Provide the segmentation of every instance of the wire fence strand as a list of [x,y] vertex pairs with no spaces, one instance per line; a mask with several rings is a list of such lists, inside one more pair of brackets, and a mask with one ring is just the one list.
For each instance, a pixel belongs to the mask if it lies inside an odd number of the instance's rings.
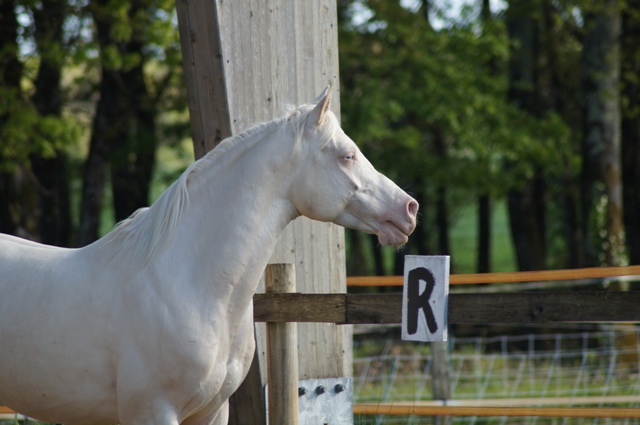
[[[390,336],[380,342],[369,338],[356,338],[354,345],[354,398],[356,405],[356,423],[397,424],[424,423],[416,419],[418,414],[460,414],[467,408],[471,409],[465,414],[472,414],[474,408],[482,413],[468,417],[454,417],[454,423],[510,424],[579,424],[583,423],[640,425],[640,346],[622,347],[617,343],[623,333],[634,332],[638,335],[640,326],[628,325],[595,330],[565,330],[549,334],[537,332],[528,334],[462,338],[450,337],[450,359],[451,399],[445,401],[433,400],[432,361],[429,344],[401,342]],[[378,405],[375,422],[366,422],[364,406]],[[576,419],[576,415],[586,415],[594,420]],[[531,416],[512,417],[517,413]],[[481,420],[486,415],[495,417]]]

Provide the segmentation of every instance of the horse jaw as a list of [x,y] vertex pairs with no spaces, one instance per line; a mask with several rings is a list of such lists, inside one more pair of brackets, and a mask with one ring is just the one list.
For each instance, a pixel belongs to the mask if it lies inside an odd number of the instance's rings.
[[412,231],[408,232],[403,231],[391,221],[386,221],[380,225],[377,234],[379,243],[384,246],[402,247],[408,242],[408,238]]
[[363,219],[361,215],[357,216],[346,210],[336,219],[336,223],[348,228],[372,234],[378,236],[378,242],[383,246],[393,246],[399,248],[407,243],[416,226],[416,216],[418,209],[418,203],[406,195],[410,200],[407,201],[407,210],[411,209],[413,213],[408,212],[406,216],[392,212],[382,215],[377,219],[375,215],[371,215]]

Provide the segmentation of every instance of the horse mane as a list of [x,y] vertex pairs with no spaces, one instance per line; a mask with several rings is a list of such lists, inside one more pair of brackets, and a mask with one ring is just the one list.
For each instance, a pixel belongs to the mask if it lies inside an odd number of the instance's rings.
[[[258,134],[267,134],[276,129],[288,125],[292,126],[297,142],[302,136],[306,116],[313,108],[313,103],[299,106],[283,117],[269,122],[259,123],[236,135],[226,139],[203,157],[191,164],[175,182],[149,207],[141,208],[134,212],[131,216],[117,224],[115,228],[103,238],[103,242],[112,249],[113,255],[111,260],[135,269],[140,269],[147,265],[154,257],[165,251],[173,239],[182,215],[189,203],[189,183],[203,170],[215,165],[224,154],[232,150],[238,145]],[[337,121],[333,118],[328,126],[322,145],[329,140]]]

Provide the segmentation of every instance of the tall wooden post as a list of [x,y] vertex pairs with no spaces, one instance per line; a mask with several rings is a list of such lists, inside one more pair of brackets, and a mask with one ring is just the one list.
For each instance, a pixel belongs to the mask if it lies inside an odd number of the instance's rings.
[[[283,115],[288,106],[310,102],[331,82],[335,87],[331,109],[339,115],[337,16],[335,0],[319,0],[311,2],[303,0],[237,1],[221,0],[176,0],[195,151],[198,156],[214,147],[221,139],[246,128],[255,122],[266,121]],[[338,226],[299,218],[286,229],[270,262],[295,264],[297,290],[306,293],[325,293],[346,292],[346,277],[343,229]],[[326,324],[305,324],[298,324],[299,374],[301,379],[351,376],[351,340],[348,327]],[[260,417],[252,408],[259,408],[261,387],[266,383],[264,323],[256,326],[257,356],[247,380],[232,403],[230,422],[238,424],[264,424],[264,414]]]
[[[281,424],[298,425],[299,421],[298,385],[297,330],[297,323],[293,322],[285,323],[267,323],[267,340],[268,392],[268,412],[269,424]],[[265,293],[296,293],[295,268],[293,264],[269,264],[265,272]]]

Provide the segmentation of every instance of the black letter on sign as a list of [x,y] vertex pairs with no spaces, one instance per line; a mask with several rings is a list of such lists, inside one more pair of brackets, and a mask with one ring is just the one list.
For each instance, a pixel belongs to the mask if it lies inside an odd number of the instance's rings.
[[[425,315],[429,331],[433,334],[437,331],[438,327],[433,312],[429,303],[429,299],[433,291],[435,284],[435,280],[431,272],[427,268],[419,267],[408,272],[408,304],[407,319],[408,333],[411,335],[416,334],[418,326],[419,310],[422,309]],[[422,294],[419,293],[420,287],[420,281],[424,281],[426,285],[425,289]]]

